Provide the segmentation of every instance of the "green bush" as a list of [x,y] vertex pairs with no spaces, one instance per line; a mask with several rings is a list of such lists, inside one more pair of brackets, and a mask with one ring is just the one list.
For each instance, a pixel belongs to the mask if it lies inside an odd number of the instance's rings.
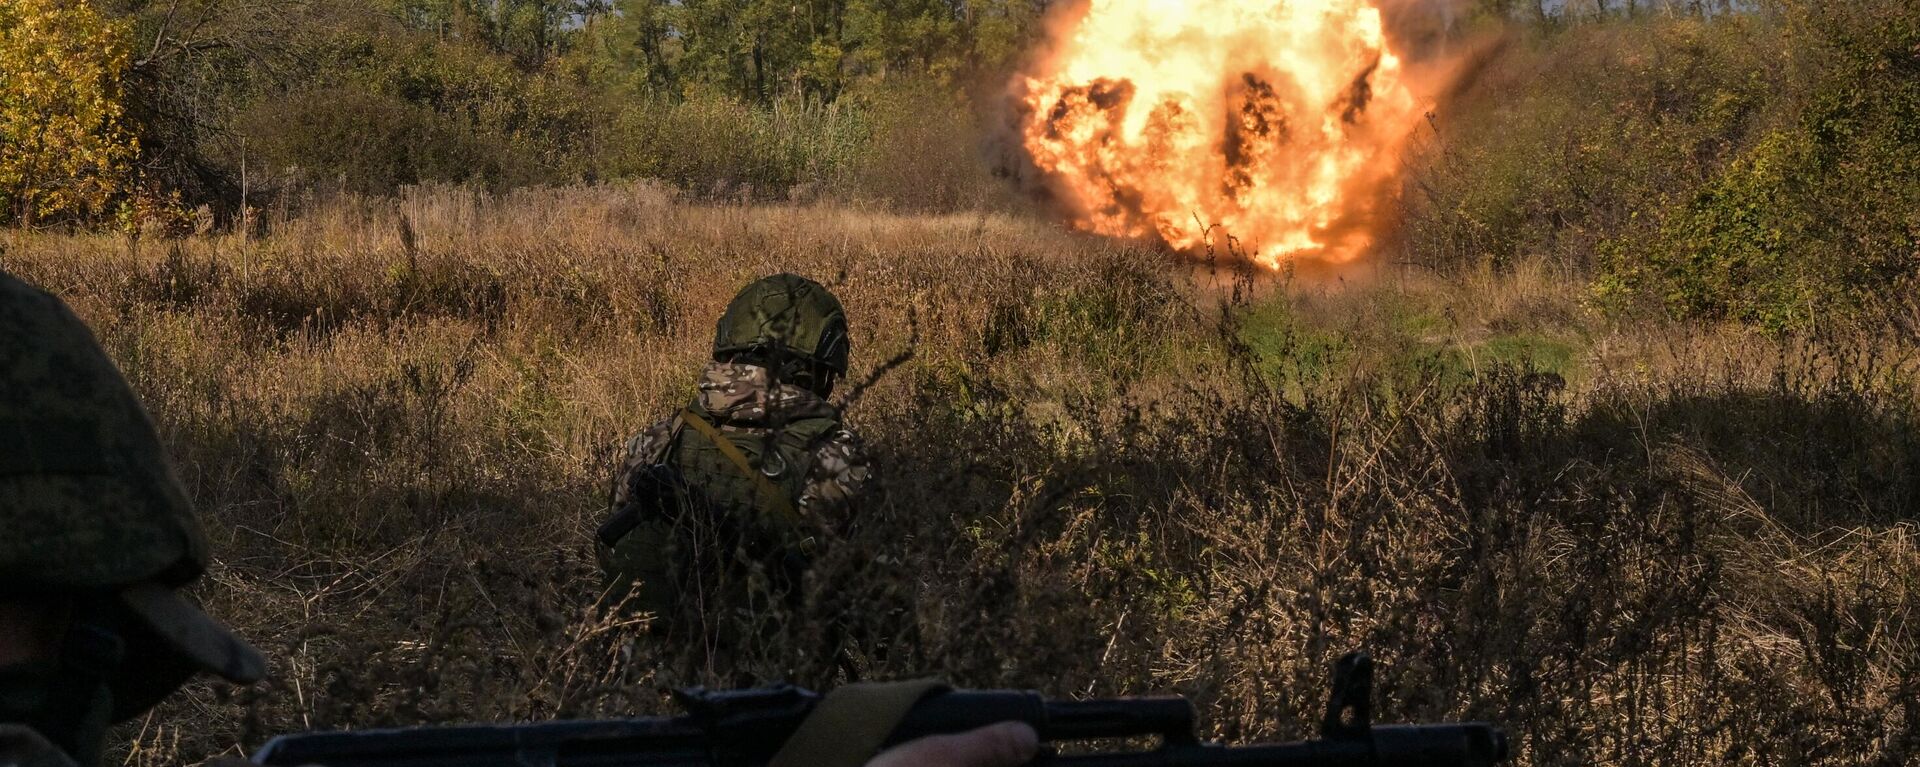
[[1602,270],[1595,291],[1604,299],[1625,298],[1637,291],[1652,291],[1665,308],[1677,316],[1731,318],[1781,329],[1806,323],[1817,307],[1841,298],[1850,280],[1834,272],[1844,266],[1829,259],[1810,257],[1817,246],[1807,229],[1805,215],[1781,211],[1803,193],[1807,148],[1804,136],[1790,132],[1770,133],[1757,147],[1699,190],[1692,201],[1670,216],[1643,246],[1627,239],[1604,243],[1601,249]]
[[1888,293],[1913,274],[1915,253],[1920,251],[1920,8],[1889,0],[1868,0],[1843,6],[1818,3],[1785,7],[1783,37],[1795,65],[1788,89],[1777,97],[1789,118],[1756,141],[1685,199],[1666,211],[1657,228],[1625,232],[1603,246],[1597,293],[1605,299],[1654,301],[1676,317],[1737,320],[1779,330],[1805,327],[1823,316],[1847,312],[1875,296]]
[[509,149],[496,139],[479,134],[471,124],[395,96],[344,88],[332,88],[294,94],[259,106],[247,117],[256,151],[271,167],[288,172],[300,172],[319,180],[337,180],[347,189],[367,193],[388,193],[401,185],[435,181],[489,181],[499,178]]
[[866,131],[861,113],[846,106],[799,99],[778,100],[764,107],[712,92],[699,91],[682,99],[647,98],[621,109],[609,131],[600,165],[606,176],[656,178],[699,194],[744,192],[759,196],[785,196],[794,185],[826,182],[847,165],[862,144]]
[[369,193],[390,193],[405,185],[432,182],[470,182],[496,188],[569,182],[590,174],[589,148],[600,133],[604,110],[587,90],[550,75],[522,73],[497,56],[457,44],[372,38],[342,42],[335,61],[316,75],[316,85],[257,100],[239,120],[262,162],[271,171],[297,170],[312,181],[340,181],[346,189]]
[[1409,174],[1401,241],[1411,261],[1445,270],[1510,267],[1523,260],[1545,259],[1571,274],[1589,276],[1599,303],[1617,312],[1740,322],[1779,331],[1809,326],[1822,317],[1843,315],[1892,295],[1914,273],[1914,255],[1920,248],[1920,6],[1899,0],[1840,3],[1782,0],[1745,13],[1707,18],[1672,17],[1606,18],[1538,25],[1529,33],[1511,33],[1462,92],[1436,110],[1437,141]]
[[1709,177],[1765,117],[1765,106],[1779,74],[1766,52],[1774,39],[1771,28],[1757,19],[1679,20],[1662,18],[1581,24],[1560,32],[1513,33],[1515,38],[1491,55],[1463,94],[1440,106],[1434,118],[1438,141],[1410,171],[1403,232],[1411,260],[1443,269],[1511,266],[1522,259],[1545,258],[1575,272],[1591,269],[1597,244],[1610,236],[1647,225],[1647,214]]
[[623,106],[607,131],[596,164],[600,174],[616,178],[650,178],[664,181],[696,195],[775,199],[826,194],[898,210],[945,211],[998,205],[1012,192],[992,176],[982,155],[983,131],[970,104],[948,87],[925,79],[866,84],[831,102],[792,96],[760,105],[703,88],[681,97],[646,96]]

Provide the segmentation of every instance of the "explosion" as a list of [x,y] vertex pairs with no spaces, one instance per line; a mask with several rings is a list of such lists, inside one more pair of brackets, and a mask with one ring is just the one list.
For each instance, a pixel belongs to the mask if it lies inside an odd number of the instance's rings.
[[1055,32],[1051,54],[1015,84],[1024,109],[1020,127],[1023,146],[1056,196],[1068,206],[1078,228],[1109,236],[1158,238],[1176,249],[1191,250],[1232,237],[1243,252],[1272,269],[1294,258],[1347,263],[1370,247],[1373,216],[1400,160],[1399,150],[1424,111],[1403,81],[1402,62],[1385,39],[1379,0],[1092,0],[1077,19],[1065,19]]

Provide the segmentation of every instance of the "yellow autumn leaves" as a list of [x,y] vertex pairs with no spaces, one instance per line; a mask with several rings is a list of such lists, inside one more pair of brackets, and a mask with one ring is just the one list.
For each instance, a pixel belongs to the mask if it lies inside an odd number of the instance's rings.
[[67,0],[0,0],[0,222],[25,225],[54,218],[96,216],[126,190],[138,145],[122,123],[121,80],[129,65],[129,31],[125,25],[103,17],[90,3]]

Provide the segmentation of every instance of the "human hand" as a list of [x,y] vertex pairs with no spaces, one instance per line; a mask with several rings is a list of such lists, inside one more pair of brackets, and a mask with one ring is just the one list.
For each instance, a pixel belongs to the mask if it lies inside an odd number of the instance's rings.
[[1032,727],[1022,722],[1003,722],[963,733],[925,737],[905,743],[883,752],[867,763],[866,767],[1019,767],[1033,760],[1038,751],[1038,735]]

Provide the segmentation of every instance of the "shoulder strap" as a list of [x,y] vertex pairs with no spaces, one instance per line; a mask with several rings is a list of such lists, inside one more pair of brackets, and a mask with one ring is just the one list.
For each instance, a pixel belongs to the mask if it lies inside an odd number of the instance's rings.
[[659,459],[659,463],[670,463],[677,452],[681,437],[686,428],[686,415],[690,408],[684,408],[679,412],[675,413],[672,417],[672,424],[669,435],[666,441],[666,446]]
[[769,767],[858,767],[874,757],[890,735],[919,701],[950,688],[936,680],[924,679],[904,682],[852,684],[831,691],[812,711],[769,763]]
[[786,493],[773,484],[765,475],[754,469],[745,455],[711,423],[690,408],[681,412],[681,420],[711,442],[735,467],[740,473],[754,483],[764,502],[783,516],[785,520],[799,529],[804,529],[803,519]]

